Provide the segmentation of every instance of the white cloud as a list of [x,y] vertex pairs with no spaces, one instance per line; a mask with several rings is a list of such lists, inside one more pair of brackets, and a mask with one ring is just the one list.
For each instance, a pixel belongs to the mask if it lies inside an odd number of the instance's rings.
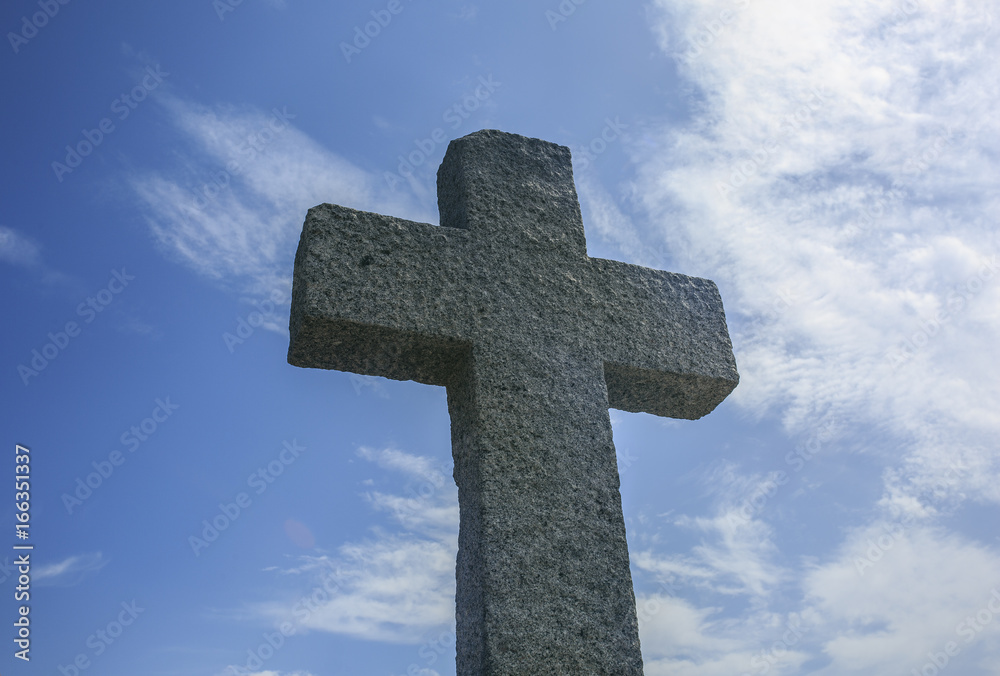
[[690,555],[676,555],[660,557],[650,551],[640,551],[632,556],[637,567],[668,579],[679,579],[691,586],[708,588],[717,593],[763,596],[781,580],[781,570],[770,561],[776,549],[771,539],[772,531],[768,525],[758,520],[746,518],[735,507],[710,518],[681,517],[675,521],[676,525],[693,529],[705,536],[701,543],[692,548]]
[[394,448],[374,449],[367,447],[360,447],[357,452],[358,456],[364,459],[376,463],[380,468],[402,472],[412,478],[432,480],[437,483],[442,481],[443,472],[430,458],[409,454]]
[[[953,661],[972,667],[970,656],[990,656],[994,665],[1000,662],[1000,613],[988,609],[995,592],[1000,596],[1000,553],[942,530],[917,524],[907,528],[889,524],[877,524],[852,532],[834,560],[809,572],[803,584],[808,602],[827,623],[823,652],[833,660],[820,674],[883,674],[890,670],[905,673],[926,663],[928,652],[940,652],[948,641],[954,641],[962,651]],[[962,623],[974,618],[985,607],[981,631]],[[991,603],[1000,612],[1000,597]]]
[[347,635],[363,639],[399,643],[419,643],[429,630],[448,626],[454,617],[454,572],[457,538],[453,548],[450,543],[408,536],[400,536],[380,533],[373,539],[341,546],[336,563],[341,590],[298,625],[303,630],[316,630]]
[[[399,492],[370,491],[362,495],[373,508],[389,515],[396,528],[376,527],[368,539],[341,545],[335,555],[302,556],[296,565],[276,571],[283,575],[300,577],[303,581],[292,598],[253,606],[253,615],[278,623],[288,621],[299,631],[324,631],[368,640],[417,644],[431,631],[441,631],[454,624],[455,582],[458,524],[457,489],[447,474],[438,469],[430,459],[393,449],[361,448],[357,455],[407,479]],[[316,590],[324,585],[331,593],[321,595],[321,603],[303,603],[310,595],[309,584]]]
[[[700,607],[685,599],[664,594],[636,594],[646,673],[703,676],[771,673],[873,676],[890,672],[920,671],[931,653],[940,654],[954,643],[949,661],[962,673],[994,673],[988,669],[976,671],[976,665],[1000,663],[1000,552],[911,517],[903,523],[883,521],[852,530],[827,563],[804,562],[798,611],[788,613],[771,610],[767,598],[754,598],[742,613],[725,612],[720,607]],[[647,552],[632,557],[637,568],[663,579],[684,581],[680,589],[708,588],[697,579],[713,580],[717,570],[700,562],[688,570],[675,560],[660,560]],[[801,670],[807,661],[814,665],[807,671]]]
[[61,561],[51,564],[44,564],[32,570],[32,580],[40,586],[73,586],[105,567],[110,561],[104,558],[102,552],[95,552],[71,556]]
[[777,551],[772,527],[758,517],[767,503],[788,479],[779,473],[741,475],[736,464],[724,462],[708,470],[702,481],[715,496],[715,514],[710,517],[675,516],[670,520],[675,527],[695,532],[701,536],[700,544],[692,547],[689,554],[659,554],[650,549],[633,552],[632,561],[638,569],[653,574],[657,579],[670,581],[672,587],[677,583],[719,594],[764,598],[788,575],[774,560]]
[[307,208],[326,202],[386,213],[420,213],[386,189],[376,178],[318,144],[295,126],[295,112],[285,107],[264,111],[252,108],[221,105],[210,107],[165,95],[161,98],[176,132],[178,166],[142,174],[131,184],[145,209],[151,231],[167,252],[207,277],[236,285],[258,297],[289,293],[294,252]]
[[55,270],[44,264],[41,254],[42,246],[33,238],[11,227],[0,225],[0,262],[29,269],[36,275],[38,280],[48,287],[60,287],[73,293],[85,293],[87,289],[83,281],[65,273]]
[[671,596],[654,594],[637,596],[640,636],[644,662],[644,672],[650,676],[727,676],[770,673],[791,674],[812,656],[803,648],[812,630],[810,619],[800,614],[780,614],[758,609],[735,621],[719,608],[698,608],[686,600]]
[[1000,265],[996,261],[1000,130],[995,115],[1000,68],[990,56],[999,41],[984,6],[978,3],[796,2],[773,0],[659,1],[656,27],[663,49],[678,57],[679,72],[698,86],[694,120],[684,128],[662,128],[657,155],[633,148],[640,169],[633,195],[651,222],[670,224],[658,234],[688,271],[716,279],[723,290],[743,378],[732,398],[756,414],[779,414],[790,433],[804,432],[828,417],[878,426],[896,437],[891,449],[868,448],[902,471],[901,485],[917,496],[943,465],[977,467],[952,488],[974,499],[1000,503],[1000,465],[991,450],[1000,427],[1000,314]]
[[10,264],[29,267],[39,263],[39,246],[28,237],[9,227],[0,225],[0,260]]

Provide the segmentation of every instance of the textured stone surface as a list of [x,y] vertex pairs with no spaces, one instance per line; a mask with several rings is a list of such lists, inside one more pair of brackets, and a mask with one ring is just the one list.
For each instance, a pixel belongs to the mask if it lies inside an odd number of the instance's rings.
[[642,674],[642,666],[609,407],[694,420],[712,411],[737,385],[738,379],[719,291],[711,281],[588,256],[568,148],[542,141],[486,129],[451,142],[438,173],[439,227],[325,204],[309,210],[295,262],[289,362],[297,366],[333,369],[446,386],[461,515],[457,572],[457,674]]

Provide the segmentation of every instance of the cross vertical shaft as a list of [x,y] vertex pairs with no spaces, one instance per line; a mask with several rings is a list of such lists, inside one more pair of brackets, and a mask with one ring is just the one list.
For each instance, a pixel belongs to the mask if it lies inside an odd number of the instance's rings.
[[508,348],[472,350],[463,375],[447,389],[461,518],[457,575],[458,674],[642,674],[642,666],[617,469],[601,363],[592,356],[559,349],[542,354]]

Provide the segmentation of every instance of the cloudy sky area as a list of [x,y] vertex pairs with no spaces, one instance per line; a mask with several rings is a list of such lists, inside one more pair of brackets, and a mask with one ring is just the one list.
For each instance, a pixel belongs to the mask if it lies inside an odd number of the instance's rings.
[[[4,332],[4,439],[33,449],[33,659],[29,665],[3,653],[3,673],[309,676],[364,673],[450,676],[454,669],[454,577],[458,514],[444,389],[333,372],[304,371],[285,364],[292,259],[306,209],[323,201],[437,224],[434,175],[448,140],[487,127],[543,138],[571,147],[591,255],[712,278],[724,300],[742,383],[717,411],[696,423],[612,411],[646,675],[652,676],[1000,674],[1000,348],[1000,146],[997,7],[985,2],[706,0],[421,5],[404,0],[334,9],[317,2],[187,2],[159,8],[62,6],[34,32],[25,27],[40,5],[19,1],[0,12],[10,45],[4,68],[5,207],[0,213],[0,264],[13,331]],[[14,619],[12,556],[0,554],[0,614]],[[130,603],[142,608],[130,624],[114,626]],[[2,512],[14,519],[12,490]]]

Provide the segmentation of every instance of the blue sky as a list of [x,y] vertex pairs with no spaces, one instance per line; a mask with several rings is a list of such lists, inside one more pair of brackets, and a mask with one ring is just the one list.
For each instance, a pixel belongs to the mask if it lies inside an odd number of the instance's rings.
[[[436,224],[434,176],[449,140],[488,127],[569,145],[591,254],[713,279],[720,286],[742,380],[736,391],[711,415],[694,423],[612,411],[646,675],[1000,674],[1000,459],[1000,315],[996,8],[985,2],[709,0],[422,3],[403,0],[338,5],[290,0],[146,3],[15,0],[1,10],[4,107],[0,263],[5,311],[2,439],[32,452],[31,663],[15,659],[7,638],[0,671],[11,674],[332,676],[337,674],[454,675],[453,610],[458,514],[444,389],[287,365],[288,302],[294,250],[307,208],[324,201]],[[0,552],[0,613],[6,627],[16,618],[14,550]],[[15,522],[13,485],[4,487],[0,513]]]

